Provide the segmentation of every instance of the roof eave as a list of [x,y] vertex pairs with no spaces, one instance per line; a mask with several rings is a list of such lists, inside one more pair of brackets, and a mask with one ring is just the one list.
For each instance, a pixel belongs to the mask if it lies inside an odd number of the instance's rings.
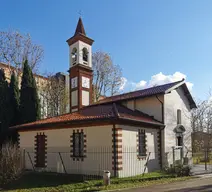
[[189,105],[191,109],[197,108],[195,101],[194,101],[192,96],[186,85],[185,80],[184,80],[180,82],[176,85],[165,91],[165,94],[167,94],[179,87],[182,86],[183,86],[184,91],[186,94],[184,95],[188,98],[189,102]]
[[[160,127],[165,127],[165,125],[161,123],[157,123],[144,121],[128,118],[122,117],[102,117],[104,118],[100,118],[94,119],[96,118],[91,119],[81,120],[72,120],[60,122],[48,123],[42,124],[38,124],[22,126],[14,126],[9,128],[11,129],[15,129],[20,131],[23,130],[31,130],[41,128],[45,129],[49,128],[53,128],[58,126],[59,125],[67,125],[65,126],[72,125],[78,125],[82,124],[87,123],[87,124],[97,122],[112,122],[110,123],[117,121],[126,122],[130,122],[135,124],[136,125],[146,125],[155,127],[159,128]],[[56,129],[58,128],[54,128]]]
[[185,80],[182,81],[175,85],[165,91],[165,95],[166,94],[174,90],[179,87],[185,83]]
[[96,121],[112,120],[115,118],[111,117],[105,117],[101,118],[94,118],[90,119],[72,120],[64,121],[52,122],[41,124],[28,125],[18,126],[20,125],[11,127],[9,128],[11,129],[21,130],[26,129],[37,128],[46,127],[50,127],[50,128],[57,125],[63,124],[70,125],[68,124],[72,125],[77,124],[88,123]]
[[98,102],[91,105],[93,106],[98,105],[102,105],[110,103],[120,103],[121,102],[130,100],[135,99],[143,98],[152,97],[156,95],[163,95],[166,93],[164,92],[159,92],[161,93],[156,93],[151,95],[145,96],[137,96],[129,98],[124,98],[119,100],[113,101],[99,102],[98,104]]
[[133,119],[124,117],[119,117],[119,120],[124,120],[134,122],[142,124],[140,123],[144,124],[149,125],[151,125],[159,127],[165,127],[165,125],[164,124],[155,122],[154,124],[154,122],[150,122],[146,121]]

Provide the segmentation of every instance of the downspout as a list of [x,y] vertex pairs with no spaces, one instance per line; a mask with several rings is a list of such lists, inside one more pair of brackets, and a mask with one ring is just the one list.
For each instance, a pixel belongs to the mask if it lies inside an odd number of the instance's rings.
[[[160,160],[161,164],[160,165],[162,170],[162,130],[164,130],[165,126],[162,128],[160,128],[159,136],[160,140],[159,146],[160,148]],[[164,125],[164,102],[163,102],[159,99],[157,95],[156,96],[157,100],[161,103],[161,108],[162,118],[162,122]]]

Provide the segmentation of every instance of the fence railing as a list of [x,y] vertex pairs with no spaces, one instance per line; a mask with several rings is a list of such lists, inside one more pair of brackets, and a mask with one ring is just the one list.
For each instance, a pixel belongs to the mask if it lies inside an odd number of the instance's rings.
[[[163,162],[160,162],[161,158],[159,153],[153,149],[152,151],[147,151],[145,156],[139,156],[138,152],[136,147],[123,147],[119,149],[114,153],[112,148],[106,147],[88,147],[84,152],[83,157],[73,156],[73,152],[70,151],[70,148],[63,148],[47,148],[45,152],[45,156],[43,158],[39,156],[34,148],[28,148],[22,149],[23,159],[25,169],[37,171],[44,171],[60,173],[65,173],[73,175],[76,178],[80,178],[84,180],[91,179],[95,179],[103,176],[102,175],[104,170],[108,170],[111,172],[111,176],[124,177],[130,177],[138,175],[142,175],[147,172],[151,172],[156,171],[161,169],[161,163],[169,165],[173,163],[173,157],[175,161],[180,160],[181,156],[179,151],[172,151],[168,152],[162,156]],[[41,167],[37,167],[37,161],[45,161],[45,166]]]

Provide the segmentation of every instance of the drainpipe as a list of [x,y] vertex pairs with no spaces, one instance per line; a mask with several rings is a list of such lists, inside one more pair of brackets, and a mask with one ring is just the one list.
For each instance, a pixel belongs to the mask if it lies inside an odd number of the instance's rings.
[[[163,131],[165,127],[161,128],[160,129],[160,133],[159,131],[160,137],[160,144],[159,142],[160,150],[160,156],[161,168],[162,170],[162,129]],[[156,96],[157,100],[161,103],[161,108],[162,118],[162,122],[164,125],[164,103],[159,99],[157,95]]]
[[157,95],[156,96],[157,100],[161,103],[161,106],[162,110],[161,108],[162,116],[162,122],[164,125],[164,103],[159,99]]

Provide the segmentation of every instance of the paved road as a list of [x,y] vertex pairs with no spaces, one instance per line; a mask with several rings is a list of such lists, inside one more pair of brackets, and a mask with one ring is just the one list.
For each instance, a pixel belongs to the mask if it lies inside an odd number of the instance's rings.
[[156,185],[152,187],[144,188],[137,189],[125,190],[125,192],[154,192],[152,191],[161,192],[212,192],[212,174],[207,174],[209,175],[200,176],[200,178],[198,178],[186,181],[173,183],[172,184]]
[[207,170],[205,170],[205,165],[201,164],[196,164],[198,165],[193,165],[192,170],[193,173],[197,174],[212,173],[212,165],[207,165]]

